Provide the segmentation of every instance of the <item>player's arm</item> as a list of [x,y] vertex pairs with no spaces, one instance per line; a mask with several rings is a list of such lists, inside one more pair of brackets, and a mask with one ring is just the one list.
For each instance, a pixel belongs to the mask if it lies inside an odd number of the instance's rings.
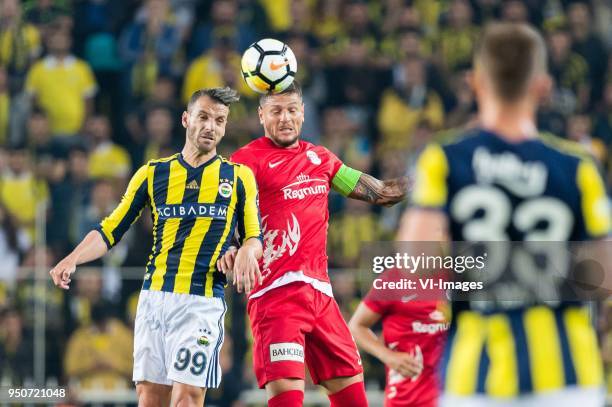
[[54,284],[64,289],[69,289],[70,275],[76,270],[76,266],[95,260],[101,257],[117,243],[135,220],[139,217],[148,200],[147,185],[147,164],[138,170],[129,183],[127,190],[117,208],[106,218],[100,224],[95,230],[90,231],[74,250],[57,264],[50,272]]
[[381,316],[362,301],[349,322],[349,328],[358,346],[370,354],[374,356],[390,368],[396,371],[405,377],[412,377],[420,374],[423,367],[422,362],[413,355],[403,352],[397,352],[387,348],[381,340],[376,335],[370,328],[380,320]]
[[236,286],[239,293],[243,290],[248,294],[254,286],[258,280],[261,284],[262,278],[258,262],[263,253],[261,224],[258,203],[258,190],[254,175],[251,169],[244,165],[240,165],[237,186],[238,199],[237,203],[238,225],[238,234],[242,240],[240,249],[238,249],[233,266],[234,275],[233,282]]
[[579,275],[574,276],[575,281],[580,281],[582,285],[591,286],[591,291],[587,293],[587,299],[606,299],[612,290],[612,252],[610,246],[612,239],[612,218],[609,198],[607,194],[604,181],[595,163],[590,159],[582,159],[577,167],[576,181],[580,194],[582,225],[583,225],[582,238],[588,241],[581,246],[577,254],[578,261],[584,264],[598,265],[594,267],[583,267],[578,270]]
[[342,165],[332,180],[332,187],[345,196],[378,205],[391,206],[405,199],[410,188],[411,181],[407,176],[381,181],[370,175],[366,174],[342,164]]

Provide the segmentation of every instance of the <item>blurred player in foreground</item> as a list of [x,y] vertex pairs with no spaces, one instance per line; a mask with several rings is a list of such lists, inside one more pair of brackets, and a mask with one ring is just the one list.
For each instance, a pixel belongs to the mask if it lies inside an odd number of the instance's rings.
[[[264,253],[261,268],[263,278],[251,286],[247,275],[244,279],[249,297],[247,306],[254,337],[254,367],[259,386],[267,390],[269,406],[293,407],[303,405],[305,368],[306,362],[314,383],[321,385],[327,390],[332,406],[367,406],[360,356],[347,326],[334,299],[327,270],[326,244],[328,224],[328,197],[331,187],[345,196],[376,204],[391,205],[405,198],[408,186],[407,178],[381,181],[346,166],[326,148],[300,140],[299,136],[304,120],[304,107],[300,86],[295,82],[282,93],[265,95],[260,98],[259,117],[266,135],[240,149],[231,157],[232,161],[248,165],[253,171],[259,187],[264,241]],[[230,270],[232,265],[231,253],[224,256],[222,269]],[[238,266],[234,272],[242,273]]]
[[[426,407],[437,407],[439,388],[437,369],[442,353],[449,324],[444,311],[445,301],[416,301],[406,298],[395,300],[383,297],[385,293],[376,293],[372,290],[360,304],[349,322],[349,327],[358,345],[384,363],[386,368],[385,407],[399,407],[403,406]],[[383,341],[378,338],[371,328],[381,320]]]
[[[551,89],[547,73],[545,46],[541,36],[526,24],[495,24],[487,27],[475,54],[472,83],[479,105],[480,128],[468,131],[457,141],[445,145],[431,144],[424,151],[418,162],[413,199],[415,207],[407,211],[399,233],[399,241],[428,241],[442,229],[452,241],[538,241],[543,243],[604,239],[610,233],[610,214],[604,184],[593,161],[579,152],[571,152],[566,143],[552,136],[539,135],[534,121],[538,102]],[[442,406],[603,406],[602,369],[595,333],[586,310],[576,302],[559,301],[556,307],[538,297],[543,287],[527,287],[533,297],[510,304],[501,302],[453,302],[452,321],[442,367],[443,391]],[[505,284],[525,285],[524,271],[508,263]],[[579,146],[570,146],[572,151],[579,151]]]
[[261,233],[257,203],[257,189],[252,171],[247,167],[231,163],[216,154],[216,146],[224,136],[230,104],[238,100],[237,92],[229,88],[212,88],[195,92],[182,116],[182,124],[186,131],[185,145],[181,153],[165,158],[151,161],[139,169],[133,177],[119,206],[66,257],[50,273],[56,286],[67,289],[76,266],[99,258],[118,242],[147,204],[152,209],[154,241],[139,299],[135,324],[134,362],[133,379],[136,383],[139,406],[168,406],[172,397],[174,405],[203,406],[206,388],[218,388],[221,378],[219,355],[223,341],[226,306],[224,299],[225,275],[215,269],[217,260],[228,248],[237,226],[244,241],[236,256],[236,267],[248,273],[258,272],[258,260],[262,254]]

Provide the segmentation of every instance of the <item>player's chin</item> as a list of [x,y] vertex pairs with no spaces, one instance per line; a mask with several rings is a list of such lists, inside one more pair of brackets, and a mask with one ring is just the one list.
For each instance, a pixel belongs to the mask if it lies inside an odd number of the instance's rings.
[[299,136],[294,130],[281,130],[276,133],[274,139],[278,145],[285,147],[290,146],[296,142]]
[[199,152],[203,154],[209,153],[210,152],[215,148],[217,144],[214,140],[206,138],[201,137],[198,141],[197,146]]

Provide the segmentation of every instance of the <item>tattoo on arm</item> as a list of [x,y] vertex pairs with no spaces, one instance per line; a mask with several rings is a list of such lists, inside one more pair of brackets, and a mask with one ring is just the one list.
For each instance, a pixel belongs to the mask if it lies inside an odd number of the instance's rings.
[[361,200],[374,204],[387,206],[391,206],[405,199],[408,192],[412,184],[410,178],[406,176],[382,181],[375,178],[367,174],[362,174],[357,184],[353,190],[349,195],[350,198]]

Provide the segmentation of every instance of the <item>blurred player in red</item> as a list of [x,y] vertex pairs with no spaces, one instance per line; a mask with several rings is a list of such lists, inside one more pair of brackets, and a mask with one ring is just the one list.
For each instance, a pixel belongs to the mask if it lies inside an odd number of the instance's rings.
[[[385,364],[386,372],[385,407],[411,406],[416,407],[432,407],[437,405],[439,390],[437,367],[443,352],[445,338],[449,325],[446,310],[447,305],[442,301],[414,301],[410,296],[391,300],[385,297],[384,292],[376,293],[374,288],[358,307],[350,321],[349,326],[357,344]],[[378,321],[382,322],[383,343],[371,329]]]
[[[295,82],[282,93],[265,95],[260,98],[259,117],[266,135],[239,149],[230,159],[253,169],[259,188],[265,254],[260,265],[261,277],[257,282],[254,275],[246,275],[235,269],[239,291],[243,286],[249,294],[248,310],[254,337],[254,368],[259,386],[267,390],[269,406],[302,406],[306,363],[314,383],[321,385],[327,390],[332,406],[367,406],[360,356],[347,326],[334,299],[327,270],[326,246],[328,223],[328,197],[331,187],[348,197],[382,205],[391,205],[405,198],[408,187],[408,178],[381,181],[348,167],[326,148],[300,140],[299,136],[304,120],[304,106],[299,85]],[[220,268],[225,271],[231,270],[233,262],[230,253],[220,261]]]

